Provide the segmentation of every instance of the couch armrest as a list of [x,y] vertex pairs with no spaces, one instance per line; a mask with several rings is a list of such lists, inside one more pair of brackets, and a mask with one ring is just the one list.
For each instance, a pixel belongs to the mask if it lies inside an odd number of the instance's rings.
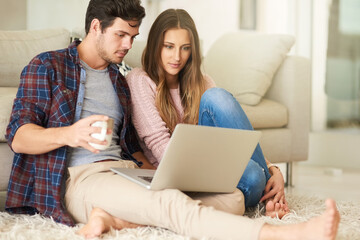
[[297,56],[287,56],[275,75],[271,86],[265,97],[266,98],[274,100],[283,104],[288,108],[288,116],[289,116],[287,128],[291,131],[291,157],[290,161],[296,161],[307,160],[308,156],[310,123],[310,112],[311,110],[310,105],[311,87],[310,89],[311,81],[311,71],[310,60],[306,58]]

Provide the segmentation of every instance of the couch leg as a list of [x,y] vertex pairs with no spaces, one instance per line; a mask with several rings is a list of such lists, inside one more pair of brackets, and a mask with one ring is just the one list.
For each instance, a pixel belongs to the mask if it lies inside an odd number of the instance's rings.
[[285,187],[293,187],[292,174],[293,167],[293,163],[291,162],[287,162],[286,165],[286,178]]

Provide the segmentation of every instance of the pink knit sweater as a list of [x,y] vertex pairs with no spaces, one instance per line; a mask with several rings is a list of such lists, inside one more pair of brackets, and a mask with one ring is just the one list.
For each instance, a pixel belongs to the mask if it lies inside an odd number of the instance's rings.
[[[154,166],[158,166],[167,145],[170,139],[169,129],[167,128],[165,123],[162,119],[155,105],[156,85],[150,78],[145,71],[139,68],[134,68],[126,77],[131,92],[132,106],[132,120],[137,131],[141,146],[145,155]],[[175,89],[171,89],[170,92],[180,120],[183,116],[183,109],[180,98],[179,88]],[[210,77],[205,75],[205,78],[207,82],[207,88],[215,87],[215,83]]]

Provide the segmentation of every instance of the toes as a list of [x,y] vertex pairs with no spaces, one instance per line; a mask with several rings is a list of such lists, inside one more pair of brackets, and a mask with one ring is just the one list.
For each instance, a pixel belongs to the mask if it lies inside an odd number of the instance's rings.
[[280,203],[276,203],[275,206],[275,211],[278,211],[276,212],[280,211],[281,207]]
[[275,206],[274,202],[270,200],[270,202],[269,200],[266,204],[266,211],[274,211],[275,210]]
[[276,213],[272,211],[273,212],[266,212],[265,215],[269,217],[274,218],[276,217]]

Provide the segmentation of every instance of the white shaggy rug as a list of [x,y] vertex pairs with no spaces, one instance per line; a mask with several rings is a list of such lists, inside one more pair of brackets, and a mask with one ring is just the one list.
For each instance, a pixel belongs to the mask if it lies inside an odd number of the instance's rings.
[[[69,239],[84,239],[75,234],[80,225],[73,228],[68,227],[64,225],[56,223],[50,219],[44,218],[38,215],[33,216],[21,215],[10,215],[4,212],[0,212],[0,239],[33,240],[40,240],[57,239],[62,240]],[[288,194],[287,199],[292,212],[285,216],[282,220],[269,218],[262,215],[263,208],[259,207],[246,211],[247,216],[253,218],[260,218],[269,223],[276,224],[285,224],[302,222],[310,218],[321,214],[325,208],[324,199],[320,199],[316,197],[296,196]],[[360,202],[348,201],[336,202],[341,215],[341,220],[337,240],[353,240],[360,239]],[[190,238],[178,235],[170,231],[164,229],[149,227],[134,229],[125,229],[120,231],[112,230],[108,233],[102,235],[99,239],[110,239],[114,240],[121,239],[134,239],[154,240],[160,239],[189,240]]]

